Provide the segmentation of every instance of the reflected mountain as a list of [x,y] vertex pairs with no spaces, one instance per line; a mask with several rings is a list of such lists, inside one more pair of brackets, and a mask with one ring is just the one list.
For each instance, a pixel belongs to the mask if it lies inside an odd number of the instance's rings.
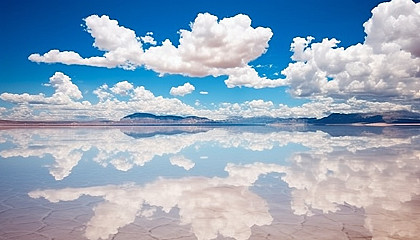
[[211,130],[211,128],[202,127],[198,126],[139,126],[135,127],[120,127],[119,129],[125,134],[136,139],[143,138],[153,137],[157,135],[169,135],[186,134],[190,134],[204,132]]
[[328,126],[320,125],[311,125],[307,126],[307,131],[321,131],[327,133],[331,136],[333,137],[352,136],[362,136],[370,134],[379,135],[385,134],[384,133],[385,127],[381,127],[361,126],[345,126],[347,127],[332,125]]
[[167,213],[176,208],[179,212],[179,224],[188,226],[198,240],[213,239],[219,235],[240,240],[247,240],[251,235],[251,227],[271,224],[273,219],[269,212],[267,204],[265,200],[249,190],[249,187],[253,185],[259,176],[275,171],[280,172],[284,168],[273,164],[254,163],[250,165],[238,166],[230,164],[225,169],[230,175],[225,178],[215,177],[211,178],[199,177],[189,177],[178,179],[160,179],[142,186],[132,184],[99,186],[95,187],[40,190],[30,192],[29,196],[33,198],[44,198],[51,202],[68,201],[73,201],[85,195],[103,198],[103,201],[94,207],[94,215],[86,225],[85,237],[92,240],[101,239],[108,239],[110,235],[117,234],[119,229],[135,221],[138,216],[152,219],[157,209]]

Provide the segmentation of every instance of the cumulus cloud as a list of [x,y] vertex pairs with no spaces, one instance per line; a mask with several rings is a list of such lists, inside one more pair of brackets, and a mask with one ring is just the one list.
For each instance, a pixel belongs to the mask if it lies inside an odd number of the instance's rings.
[[248,65],[243,67],[234,68],[226,70],[229,74],[228,75],[228,79],[224,81],[228,88],[239,87],[243,86],[258,89],[270,87],[271,88],[283,86],[287,86],[287,82],[283,79],[270,79],[266,77],[260,77],[255,69]]
[[[284,104],[276,104],[271,101],[257,99],[240,103],[222,103],[215,105],[213,109],[209,109],[201,105],[199,101],[195,102],[195,107],[184,103],[180,99],[157,96],[143,86],[135,86],[127,81],[121,81],[112,86],[104,84],[93,91],[99,100],[96,104],[83,100],[81,93],[77,86],[71,82],[70,78],[62,73],[56,73],[50,80],[49,86],[55,88],[55,93],[50,96],[43,94],[24,94],[4,93],[0,94],[1,100],[15,104],[11,109],[4,109],[0,113],[5,119],[20,120],[84,120],[103,119],[118,120],[127,115],[136,112],[146,112],[163,115],[169,114],[176,115],[192,115],[206,117],[213,119],[225,119],[231,116],[256,117],[260,116],[283,117],[323,117],[332,112],[344,113],[359,112],[375,112],[401,110],[411,110],[411,105],[384,101],[376,102],[354,98],[338,101],[330,97],[317,97],[308,102],[298,106],[291,107]],[[184,84],[176,93],[180,95],[189,84]]]
[[[340,41],[334,38],[315,42],[313,37],[295,37],[291,45],[292,57],[293,62],[281,72],[285,78],[271,79],[260,75],[249,63],[258,58],[267,51],[269,42],[273,34],[269,27],[251,27],[251,20],[247,15],[241,14],[219,20],[216,16],[206,13],[200,13],[190,25],[190,30],[180,29],[179,45],[175,46],[169,39],[164,40],[161,45],[157,45],[151,32],[142,37],[137,37],[134,31],[119,25],[116,20],[112,20],[107,16],[92,15],[85,19],[87,30],[95,40],[93,46],[106,53],[102,56],[84,58],[74,51],[61,51],[54,49],[42,55],[34,54],[29,56],[30,61],[39,62],[73,64],[106,67],[121,67],[125,69],[133,69],[143,66],[160,74],[177,74],[200,77],[209,76],[227,76],[225,83],[229,88],[238,87],[264,88],[271,87],[288,86],[290,94],[300,97],[331,96],[343,99],[355,96],[359,99],[378,99],[387,98],[411,100],[420,98],[420,48],[418,43],[420,23],[420,4],[409,0],[395,0],[382,3],[372,10],[372,16],[364,25],[366,37],[364,42],[344,48],[338,46]],[[141,42],[153,45],[144,51]]]
[[119,82],[116,84],[111,88],[110,89],[113,93],[121,95],[127,95],[129,90],[131,90],[133,89],[133,85],[127,81],[121,81],[123,82]]
[[[47,96],[42,93],[33,95],[26,93],[21,94],[5,93],[0,94],[0,99],[4,101],[16,104],[13,108],[1,113],[9,119],[20,120],[81,120],[104,119],[118,120],[123,117],[134,112],[147,112],[159,114],[177,114],[193,115],[197,113],[194,108],[175,98],[165,98],[161,96],[156,96],[150,91],[143,86],[133,86],[133,84],[126,81],[121,81],[110,87],[105,83],[92,92],[99,98],[99,103],[93,104],[88,101],[83,101],[81,92],[76,85],[72,83],[70,78],[63,73],[57,72],[50,79],[49,86],[55,88],[55,93],[51,96]],[[129,98],[123,101],[119,99],[121,96]]]
[[26,93],[21,94],[3,93],[0,95],[0,99],[4,101],[20,104],[30,103],[33,104],[44,104],[61,105],[70,103],[83,97],[81,92],[77,86],[72,82],[70,77],[61,72],[57,72],[49,79],[49,83],[48,85],[52,86],[55,90],[54,94],[50,97],[46,97],[45,95],[41,93],[36,95],[33,95]]
[[[151,31],[142,37],[137,37],[134,31],[119,25],[116,20],[112,20],[106,15],[101,16],[93,15],[89,16],[85,20],[87,30],[95,40],[93,46],[106,53],[102,56],[83,58],[75,51],[62,51],[54,49],[44,54],[33,53],[27,58],[34,62],[57,63],[83,65],[112,68],[117,67],[131,70],[143,66],[161,74],[179,74],[187,76],[217,76],[228,75],[226,83],[229,87],[242,86],[260,88],[284,85],[284,82],[279,80],[275,81],[265,78],[261,78],[255,70],[247,63],[258,58],[267,51],[269,41],[273,34],[270,28],[260,27],[252,28],[251,20],[247,15],[241,14],[220,20],[215,16],[208,13],[200,13],[191,24],[191,30],[179,30],[180,37],[178,46],[174,46],[168,38],[157,47]],[[152,45],[145,51],[141,42]]]
[[56,72],[50,79],[50,83],[55,89],[55,93],[53,96],[54,98],[54,95],[65,95],[73,99],[80,99],[82,98],[82,94],[78,88],[77,85],[73,84],[69,76],[68,76],[61,72]]
[[146,35],[146,36],[141,37],[141,39],[143,43],[147,43],[151,45],[155,45],[158,43],[154,40],[153,36],[153,32],[148,32]]
[[232,116],[255,117],[261,116],[280,117],[286,118],[291,117],[314,117],[321,118],[333,112],[340,113],[349,113],[358,112],[362,113],[373,112],[382,112],[402,110],[411,110],[411,105],[382,101],[384,102],[374,102],[366,100],[360,100],[353,97],[349,99],[338,101],[330,97],[325,98],[323,97],[317,97],[311,101],[298,106],[291,107],[284,104],[275,104],[271,101],[265,101],[260,99],[248,101],[241,103],[224,103],[220,104],[219,108],[213,111],[212,116]]
[[332,96],[336,98],[348,98],[354,96],[360,99],[378,99],[389,98],[397,100],[401,99],[420,99],[420,48],[418,43],[420,38],[420,3],[415,3],[410,0],[393,0],[393,1],[380,4],[372,10],[372,16],[364,25],[366,37],[364,42],[344,48],[337,45],[341,42],[335,39],[324,39],[320,42],[313,42],[314,37],[295,37],[291,46],[293,64],[292,62],[281,73],[286,76],[285,80],[290,87],[289,91],[292,95],[302,97],[325,96]]
[[[168,39],[163,42],[162,46],[158,46],[154,48],[150,48],[144,55],[146,66],[161,73],[178,73],[190,76],[194,76],[223,75],[224,70],[247,66],[247,63],[257,58],[267,51],[268,43],[272,36],[272,31],[268,28],[259,27],[255,28],[251,27],[251,20],[248,16],[241,14],[229,18],[225,18],[219,21],[216,16],[207,13],[203,14],[199,14],[191,25],[191,31],[185,30],[180,30],[179,47],[174,46]],[[165,64],[161,64],[163,59]]]
[[191,93],[195,90],[195,87],[191,84],[188,82],[183,85],[176,87],[172,87],[170,90],[170,94],[174,96],[184,96]]
[[200,91],[199,93],[202,95],[208,95],[208,92],[206,91]]
[[142,45],[134,31],[119,25],[118,21],[110,19],[108,16],[104,15],[100,17],[96,15],[92,15],[84,19],[86,26],[86,30],[95,39],[93,46],[105,52],[103,56],[99,56],[84,58],[74,51],[62,51],[54,49],[42,55],[38,54],[32,54],[27,58],[33,62],[60,63],[70,65],[82,65],[111,68],[118,67],[131,70],[141,65],[141,56],[143,53]]

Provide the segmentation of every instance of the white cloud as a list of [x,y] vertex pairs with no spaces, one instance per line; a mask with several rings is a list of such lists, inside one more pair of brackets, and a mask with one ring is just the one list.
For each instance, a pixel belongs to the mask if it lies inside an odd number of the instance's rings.
[[170,90],[170,94],[174,96],[184,96],[191,93],[195,90],[195,87],[188,82],[183,85],[176,87],[172,87]]
[[418,29],[420,29],[420,3],[415,3],[409,0],[394,0],[390,2],[382,3],[372,10],[373,15],[364,25],[367,36],[364,43],[353,45],[347,48],[337,47],[339,41],[335,39],[324,39],[320,42],[313,42],[313,37],[302,38],[297,36],[291,45],[292,57],[293,62],[281,73],[286,76],[286,81],[290,88],[289,92],[293,95],[302,97],[325,96],[332,96],[345,99],[355,96],[361,99],[377,99],[381,101],[385,99],[420,99],[420,48],[418,43],[420,36]]
[[[195,106],[188,105],[176,98],[167,98],[155,95],[143,86],[136,86],[126,81],[119,82],[112,86],[102,85],[92,92],[97,96],[99,102],[93,103],[83,100],[81,92],[76,85],[72,83],[70,78],[62,73],[57,72],[50,79],[49,86],[55,88],[55,93],[48,97],[42,93],[33,95],[26,93],[21,94],[5,93],[0,94],[0,100],[15,104],[13,108],[1,110],[2,118],[14,120],[82,120],[103,119],[118,120],[126,115],[138,112],[146,112],[163,115],[169,114],[176,115],[192,115],[206,117],[213,119],[225,119],[231,116],[256,117],[260,116],[283,117],[323,117],[332,112],[344,113],[359,112],[376,112],[400,110],[412,110],[412,105],[388,101],[376,101],[362,100],[355,97],[342,100],[336,100],[331,97],[312,97],[311,101],[298,106],[291,107],[283,104],[276,104],[271,101],[257,99],[240,103],[221,103],[217,105],[212,105],[212,109],[207,108],[198,101],[195,102]],[[179,96],[186,89],[188,90],[190,84],[186,83],[175,91]]]
[[[296,37],[291,45],[292,57],[293,62],[281,72],[285,79],[271,79],[259,74],[249,63],[258,58],[267,51],[268,44],[273,34],[270,28],[251,26],[251,20],[248,16],[241,14],[219,20],[216,16],[206,13],[200,13],[190,25],[191,30],[180,29],[179,45],[175,47],[169,39],[156,46],[151,32],[139,38],[133,30],[120,26],[116,20],[112,20],[106,15],[101,16],[93,15],[85,19],[87,30],[95,40],[94,46],[106,53],[102,56],[84,58],[74,51],[51,50],[43,55],[33,54],[29,56],[30,61],[39,62],[73,64],[106,67],[121,67],[125,69],[133,69],[143,66],[161,74],[180,74],[186,76],[228,76],[224,83],[230,88],[244,86],[254,88],[289,86],[289,91],[292,95],[301,97],[332,96],[344,99],[354,96],[365,99],[399,98],[414,99],[420,98],[419,66],[420,62],[419,32],[420,24],[420,4],[409,0],[395,0],[382,3],[372,10],[373,16],[364,24],[366,35],[364,43],[353,45],[347,48],[338,47],[339,41],[335,39],[324,39],[320,42],[313,42],[313,37],[302,38]],[[153,45],[144,50],[139,39]],[[273,65],[267,65],[270,69]]]
[[96,15],[92,15],[84,19],[88,31],[95,40],[93,46],[106,53],[102,56],[98,56],[86,58],[81,57],[78,53],[71,51],[67,51],[51,50],[43,55],[37,54],[32,54],[27,58],[34,62],[57,63],[61,63],[69,65],[84,65],[110,68],[119,67],[132,70],[141,65],[141,56],[143,53],[142,44],[137,38],[135,32],[132,30],[119,25],[116,20],[111,20],[108,16],[104,15],[100,17]]
[[106,99],[113,97],[113,95],[112,94],[108,92],[109,86],[107,84],[103,84],[92,92],[98,97],[100,101],[104,101]]
[[146,35],[146,36],[141,37],[141,41],[142,39],[143,43],[147,43],[151,45],[155,45],[158,43],[154,40],[153,36],[153,32],[148,32]]
[[[117,67],[131,70],[143,66],[157,72],[162,75],[167,74],[179,74],[187,76],[217,76],[228,75],[226,83],[229,87],[244,86],[257,88],[282,86],[284,81],[273,81],[269,79],[259,77],[257,72],[247,63],[258,58],[267,51],[269,41],[273,35],[271,29],[262,27],[252,28],[251,20],[247,15],[239,14],[233,17],[223,19],[219,21],[217,17],[208,13],[200,13],[191,25],[191,31],[182,29],[180,31],[179,46],[174,46],[168,38],[158,47],[150,31],[143,37],[137,37],[134,31],[119,25],[116,20],[112,20],[106,15],[101,16],[91,15],[85,19],[87,30],[95,40],[93,46],[106,53],[102,56],[83,58],[75,51],[62,51],[54,49],[42,55],[38,54],[32,54],[27,58],[34,62],[57,63],[83,65],[112,68]],[[139,40],[152,45],[146,51]]]
[[298,106],[291,107],[283,104],[275,104],[270,101],[266,101],[259,99],[250,101],[246,101],[242,103],[223,103],[215,110],[211,114],[214,116],[232,116],[255,117],[260,116],[283,117],[314,117],[321,118],[332,112],[341,113],[368,112],[383,112],[401,110],[411,110],[411,105],[406,105],[389,102],[374,102],[352,98],[345,100],[339,101],[329,98],[317,97],[311,101]]
[[373,47],[375,52],[383,53],[389,50],[394,51],[393,49],[394,45],[401,48],[401,50],[409,52],[416,57],[420,57],[420,48],[418,41],[420,38],[420,32],[418,30],[420,24],[419,20],[420,16],[420,5],[410,0],[395,0],[389,3],[382,3],[372,10],[373,17],[363,24],[367,35],[365,43]]
[[286,86],[287,82],[283,79],[277,79],[273,80],[266,77],[260,77],[255,69],[247,65],[247,66],[228,69],[226,71],[228,74],[228,79],[224,81],[228,88],[238,87],[242,86],[259,89],[268,87],[273,88],[275,87]]
[[[79,120],[106,119],[117,120],[129,114],[136,112],[147,112],[159,114],[172,114],[177,115],[181,113],[187,115],[193,115],[197,113],[194,107],[190,106],[175,98],[165,98],[161,96],[156,96],[150,91],[141,86],[134,87],[131,83],[124,81],[116,83],[114,86],[110,87],[105,83],[92,92],[98,97],[99,102],[95,104],[80,99],[82,96],[77,86],[72,83],[69,77],[61,73],[57,72],[50,79],[50,86],[55,87],[55,93],[51,96],[46,96],[42,93],[34,95],[26,93],[20,94],[4,93],[0,94],[0,99],[4,101],[16,104],[13,108],[1,113],[9,119],[23,120]],[[119,96],[128,96],[128,100],[119,100]]]
[[77,85],[73,84],[70,77],[66,75],[61,72],[56,72],[50,79],[49,83],[50,82],[51,86],[55,88],[55,92],[53,96],[53,97],[59,95],[64,95],[77,100],[82,98],[82,94],[80,90],[78,89]]
[[200,91],[199,93],[202,95],[208,95],[208,92],[206,91]]
[[[145,62],[148,67],[156,70],[161,73],[180,73],[191,76],[196,76],[219,75],[219,70],[246,66],[246,64],[262,55],[266,50],[272,34],[271,29],[262,27],[254,28],[251,27],[251,20],[248,16],[240,14],[230,18],[225,18],[219,21],[216,16],[207,13],[203,14],[199,14],[195,20],[191,25],[191,31],[185,30],[180,30],[180,44],[177,48],[167,39],[162,46],[151,48],[145,52]],[[167,64],[164,64],[154,61],[159,56],[166,56],[160,58]]]
[[133,89],[133,85],[127,81],[121,81],[123,82],[119,82],[116,84],[110,89],[113,93],[121,95],[128,95],[128,91]]
[[71,78],[61,72],[57,72],[50,78],[49,85],[55,88],[55,92],[51,97],[47,97],[42,93],[35,95],[31,95],[27,93],[19,94],[3,93],[0,95],[0,99],[4,101],[20,104],[32,104],[39,105],[46,104],[59,105],[63,105],[68,104],[83,97],[81,92],[76,85],[72,83]]

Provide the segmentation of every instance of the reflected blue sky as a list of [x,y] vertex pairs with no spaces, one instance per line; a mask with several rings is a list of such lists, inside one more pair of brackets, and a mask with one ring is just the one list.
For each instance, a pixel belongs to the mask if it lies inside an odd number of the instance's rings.
[[[420,233],[418,229],[420,222],[415,217],[420,211],[420,131],[415,128],[355,128],[333,127],[326,129],[291,129],[259,127],[203,128],[188,128],[175,129],[147,128],[50,128],[0,129],[0,182],[1,186],[0,231],[1,236],[19,236],[24,240],[28,234],[60,238],[71,233],[78,239],[130,238],[131,234],[160,239],[175,231],[175,236],[201,239],[228,238],[241,239],[270,237],[274,239],[312,239],[318,237],[325,239],[341,239],[346,237],[389,238],[415,239]],[[67,224],[65,229],[53,222],[56,217]],[[17,224],[21,218],[28,218],[27,225]]]

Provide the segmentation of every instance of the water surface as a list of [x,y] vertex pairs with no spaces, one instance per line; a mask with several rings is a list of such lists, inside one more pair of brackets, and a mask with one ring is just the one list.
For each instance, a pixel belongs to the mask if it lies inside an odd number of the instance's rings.
[[291,129],[285,128],[253,127],[208,128],[198,127],[167,127],[77,128],[28,128],[0,130],[0,239],[239,239],[418,239],[420,233],[420,128],[336,127]]

